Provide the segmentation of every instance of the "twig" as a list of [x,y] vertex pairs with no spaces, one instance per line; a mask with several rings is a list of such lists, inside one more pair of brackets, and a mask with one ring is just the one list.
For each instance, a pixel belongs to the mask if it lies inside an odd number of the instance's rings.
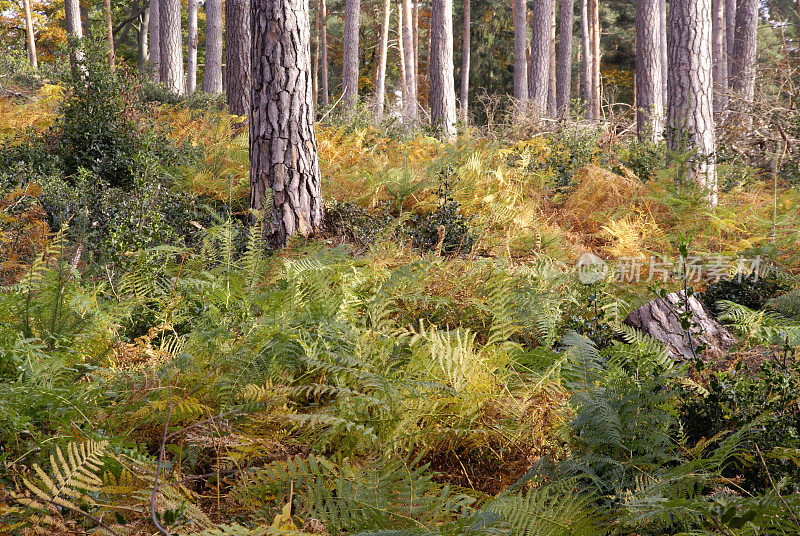
[[238,410],[230,410],[191,424],[180,429],[166,436],[167,441],[184,432],[188,430],[209,422],[214,422],[215,419],[217,419],[236,414],[237,415],[244,415]]
[[794,512],[789,506],[777,488],[774,482],[770,472],[766,464],[759,447],[755,444],[756,451],[765,470],[769,480],[771,486],[785,508],[791,516],[796,527],[800,528],[800,522]]
[[167,434],[172,411],[173,407],[172,402],[172,393],[171,382],[172,378],[170,376],[169,381],[169,394],[170,404],[169,404],[160,446],[159,455],[154,481],[153,487],[150,499],[150,506],[151,520],[155,527],[162,536],[170,536],[169,532],[164,529],[159,522],[156,515],[155,504],[155,500],[158,489],[158,480],[165,453],[165,447],[167,439]]

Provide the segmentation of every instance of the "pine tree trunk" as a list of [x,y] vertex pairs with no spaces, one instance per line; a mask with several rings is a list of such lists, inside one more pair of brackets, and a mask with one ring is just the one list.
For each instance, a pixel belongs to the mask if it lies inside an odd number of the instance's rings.
[[320,90],[322,95],[322,107],[327,108],[329,104],[329,87],[328,64],[327,24],[327,9],[326,0],[320,0],[321,26],[321,86]]
[[205,63],[203,83],[203,92],[216,95],[222,93],[223,24],[222,15],[222,0],[206,0],[205,7],[206,14],[205,27]]
[[314,122],[315,114],[312,100],[310,48],[310,26],[307,0],[252,0],[252,108],[250,112],[250,194],[251,222],[256,220],[255,214],[264,213],[264,234],[276,248],[285,245],[288,237],[296,233],[307,236],[318,231],[322,225],[323,209],[321,197],[320,178]]
[[546,116],[548,100],[551,51],[551,32],[553,0],[535,0],[533,4],[531,21],[532,25],[531,52],[531,57],[529,75],[529,97],[539,118]]
[[70,46],[70,55],[71,69],[74,76],[78,75],[82,68],[84,57],[83,51],[79,47],[78,42],[83,36],[83,31],[80,12],[80,7],[79,0],[65,0],[65,20],[67,33],[69,38],[76,42]]
[[574,19],[574,0],[560,0],[559,38],[556,61],[557,65],[557,78],[556,82],[557,92],[557,100],[556,104],[559,117],[566,118],[569,112],[572,66],[572,43]]
[[198,34],[197,21],[197,0],[188,0],[187,7],[188,5],[187,44],[187,54],[188,56],[187,67],[186,91],[189,96],[194,93],[196,89],[197,73]]
[[182,96],[185,92],[185,82],[183,70],[183,54],[181,28],[181,0],[160,0],[161,7],[160,16],[160,50],[161,54],[160,63],[160,75],[161,81],[171,92]]
[[399,66],[399,84],[401,89],[402,107],[403,116],[405,116],[406,110],[406,105],[409,97],[406,70],[406,61],[403,35],[404,31],[404,5],[403,0],[397,0],[397,42]]
[[460,106],[461,120],[466,125],[468,121],[470,71],[471,39],[471,0],[464,0],[464,9],[462,35],[462,58],[461,73]]
[[137,32],[137,45],[138,67],[140,73],[144,73],[147,71],[150,60],[149,44],[148,39],[150,12],[150,7],[146,5],[141,12],[138,31]]
[[591,63],[591,68],[592,102],[591,100],[592,119],[599,120],[601,116],[601,97],[600,74],[600,63],[601,59],[600,44],[600,36],[601,30],[599,18],[599,0],[588,0],[589,30],[592,62]]
[[107,55],[107,60],[110,68],[113,72],[116,67],[116,63],[114,43],[113,26],[113,14],[111,4],[111,0],[103,0],[104,12],[104,19],[106,30],[106,39],[108,48]]
[[419,88],[420,80],[419,57],[419,0],[412,0],[412,18],[413,48],[414,82],[415,83],[414,94],[418,104],[419,101]]
[[386,70],[391,12],[391,0],[384,0],[382,25],[376,80],[375,116],[378,123],[383,120],[385,101],[385,86]]
[[403,0],[403,42],[407,98],[404,104],[404,115],[407,122],[413,125],[417,120],[417,102],[415,60],[414,56],[413,33],[411,25],[412,17],[412,0]]
[[725,0],[726,43],[728,79],[729,88],[732,82],[732,77],[734,69],[733,63],[734,59],[734,53],[736,25],[737,0]]
[[342,99],[343,115],[350,118],[355,112],[358,96],[359,64],[359,34],[360,0],[345,0],[343,48]]
[[667,138],[669,149],[683,153],[694,149],[692,171],[697,182],[708,191],[709,204],[715,205],[717,201],[716,169],[714,156],[715,144],[715,127],[712,101],[711,0],[672,0],[670,4],[668,42],[669,66],[668,121]]
[[227,103],[231,113],[240,116],[248,115],[250,108],[251,62],[251,38],[250,4],[249,0],[226,0],[224,4],[225,20],[225,86]]
[[528,99],[528,90],[527,39],[527,4],[526,0],[514,0],[513,4],[514,38],[513,59],[514,57],[513,83],[514,97],[518,105]]
[[551,117],[556,117],[557,113],[556,92],[557,94],[556,71],[556,0],[553,0],[553,4],[551,10],[551,21],[550,47],[549,70],[548,108],[548,115]]
[[757,36],[759,0],[739,0],[737,6],[733,58],[733,71],[731,75],[731,88],[743,101],[748,102],[753,100],[755,87]]
[[585,118],[591,120],[592,118],[592,108],[591,103],[593,102],[592,89],[592,52],[588,6],[589,0],[580,0],[581,16],[581,89],[582,87],[581,95],[585,108]]
[[659,0],[660,14],[660,19],[659,24],[661,29],[660,36],[661,42],[660,46],[661,54],[662,84],[662,101],[666,107],[668,96],[668,57],[667,34],[668,19],[667,14],[667,0]]
[[727,108],[728,72],[726,25],[725,8],[726,0],[712,0],[712,45],[713,67],[714,97],[714,112],[716,117],[721,117]]
[[148,32],[149,50],[149,63],[151,74],[151,79],[155,82],[160,82],[160,7],[162,0],[150,0],[150,8]]
[[26,29],[27,50],[29,62],[34,69],[38,69],[38,60],[36,48],[35,37],[31,13],[30,0],[24,0],[24,9]]
[[453,65],[454,52],[453,47],[453,13],[452,0],[432,0],[431,7],[431,45],[429,66],[430,70],[430,91],[431,119],[432,126],[444,139],[453,140],[456,135],[456,103],[454,82]]
[[660,140],[663,132],[663,83],[662,79],[660,23],[661,19],[660,0],[637,0],[636,9],[636,39],[635,48],[637,124],[637,132],[640,139],[649,139],[655,141]]

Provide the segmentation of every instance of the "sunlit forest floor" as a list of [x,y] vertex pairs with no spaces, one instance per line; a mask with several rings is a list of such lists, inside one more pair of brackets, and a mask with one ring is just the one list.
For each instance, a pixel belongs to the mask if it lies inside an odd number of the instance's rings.
[[[245,224],[249,181],[246,124],[207,101],[136,101],[98,80],[83,94],[55,85],[8,88],[0,102],[1,268],[0,323],[0,531],[14,533],[156,534],[157,525],[170,534],[238,535],[285,534],[796,534],[800,529],[800,406],[795,349],[800,343],[800,183],[788,174],[759,169],[721,150],[719,205],[712,208],[682,170],[687,155],[669,155],[662,146],[609,135],[607,126],[570,122],[546,133],[470,127],[451,145],[397,125],[331,119],[317,126],[327,224],[320,236],[293,238],[285,249],[269,252]],[[695,291],[738,339],[723,359],[675,359],[657,342],[622,322],[630,311],[657,297],[658,289]],[[574,267],[586,252],[616,268],[588,282]]]

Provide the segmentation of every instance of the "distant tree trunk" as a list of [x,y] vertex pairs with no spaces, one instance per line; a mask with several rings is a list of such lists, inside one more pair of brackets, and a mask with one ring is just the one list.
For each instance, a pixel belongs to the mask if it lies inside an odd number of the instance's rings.
[[640,139],[649,139],[655,141],[661,139],[663,128],[663,88],[661,59],[661,23],[660,0],[637,0],[636,9],[636,34],[635,51],[637,123],[637,132]]
[[514,0],[513,5],[514,39],[513,57],[514,59],[513,82],[514,98],[518,104],[528,100],[528,90],[527,39],[527,4],[526,0]]
[[161,82],[165,84],[168,89],[176,94],[181,95],[185,93],[185,82],[183,70],[183,54],[181,28],[181,0],[160,0],[161,7],[160,16],[160,49],[161,53],[160,68]]
[[[314,106],[312,100],[310,49],[310,26],[307,0],[252,0],[252,108],[250,113],[250,208],[256,212],[266,211],[264,234],[275,247],[285,246],[288,237],[296,233],[306,236],[318,231],[322,225],[323,209],[321,197],[320,178],[314,123]],[[271,193],[271,206],[265,206],[268,188]],[[251,221],[255,221],[255,215],[251,213]]]
[[531,20],[532,24],[531,55],[529,75],[529,97],[533,102],[534,108],[540,118],[546,116],[548,100],[551,51],[551,33],[553,0],[534,0]]
[[354,114],[358,98],[359,64],[359,34],[360,0],[345,0],[343,48],[342,99],[343,112],[346,117],[350,117]]
[[759,0],[738,0],[737,7],[734,45],[733,54],[734,59],[731,85],[732,90],[743,100],[747,102],[753,100],[755,87],[757,36]]
[[582,93],[581,97],[584,102],[586,119],[593,119],[592,114],[592,104],[593,100],[592,91],[592,53],[588,5],[589,0],[580,0],[581,16],[581,83]]
[[139,25],[137,33],[137,44],[138,66],[140,73],[146,73],[150,61],[148,37],[150,13],[150,6],[145,6],[140,15]]
[[672,150],[682,152],[694,150],[692,170],[698,183],[707,190],[710,205],[715,205],[717,201],[716,169],[714,156],[715,146],[715,127],[712,101],[711,0],[670,0],[668,44],[669,64],[668,124],[667,135],[668,146]]
[[198,35],[197,20],[197,0],[188,0],[187,48],[188,59],[187,64],[187,70],[186,91],[189,96],[196,91],[197,71]]
[[38,59],[36,49],[35,36],[31,13],[30,0],[24,0],[24,7],[26,30],[27,50],[29,62],[34,69],[38,69]]
[[432,0],[431,7],[431,44],[429,65],[430,69],[430,98],[432,127],[441,134],[444,139],[454,139],[456,135],[456,103],[454,83],[453,64],[454,53],[453,46],[453,11],[452,0]]
[[465,125],[468,121],[468,101],[470,78],[471,33],[471,0],[464,0],[464,9],[462,35],[462,58],[461,73],[460,104],[461,120]]
[[712,44],[713,66],[714,98],[714,108],[715,116],[720,117],[727,108],[728,76],[727,42],[726,33],[726,19],[725,14],[726,0],[712,0]]
[[726,35],[726,46],[727,60],[728,78],[729,88],[732,81],[732,77],[734,70],[733,62],[734,60],[734,52],[736,29],[737,0],[725,0],[725,13]]
[[399,84],[401,89],[402,107],[402,112],[405,117],[406,104],[409,97],[406,70],[406,62],[403,36],[404,30],[404,5],[403,0],[397,0],[397,42],[399,66]]
[[407,97],[408,97],[404,103],[404,114],[406,121],[412,124],[416,122],[417,118],[417,104],[416,77],[413,38],[413,34],[411,23],[413,17],[411,4],[413,0],[403,0],[403,43]]
[[571,85],[572,63],[572,41],[574,20],[574,0],[560,0],[559,38],[556,61],[557,65],[557,78],[556,82],[557,94],[557,115],[561,117],[567,117],[569,109]]
[[551,10],[551,24],[550,47],[549,70],[548,108],[548,115],[551,117],[557,117],[557,108],[556,95],[557,91],[556,70],[556,0],[553,0],[553,4]]
[[600,74],[600,63],[601,59],[600,44],[600,36],[601,30],[599,18],[599,0],[589,0],[588,6],[591,53],[592,62],[591,67],[592,100],[591,105],[593,120],[599,120],[601,115],[601,97]]
[[321,21],[321,82],[320,86],[322,106],[326,108],[329,104],[329,88],[328,65],[327,23],[327,9],[326,0],[320,0],[319,5]]
[[222,82],[223,29],[222,6],[222,0],[206,0],[205,7],[206,14],[205,27],[205,63],[203,85],[203,91],[209,94],[222,94]]
[[383,120],[385,100],[385,86],[386,70],[391,12],[391,0],[384,0],[383,11],[383,17],[377,70],[376,79],[376,89],[375,108],[376,120],[379,122]]
[[419,0],[412,0],[412,15],[413,49],[414,77],[415,88],[413,89],[417,104],[419,101],[419,88],[420,80],[419,57]]
[[251,25],[250,4],[249,0],[226,0],[224,4],[226,45],[225,50],[225,81],[226,97],[230,113],[240,116],[248,115],[250,108],[251,65]]
[[116,67],[116,63],[114,43],[113,26],[113,14],[111,4],[111,0],[103,0],[104,12],[104,19],[106,30],[106,37],[108,49],[107,54],[107,60],[110,68],[113,72]]
[[[79,0],[65,0],[65,20],[68,37],[74,40],[80,40],[83,36],[83,30],[81,20]],[[70,46],[70,55],[71,67],[73,75],[77,75],[80,71],[80,66],[83,62],[84,56],[77,43],[75,46]]]
[[162,0],[150,0],[150,8],[148,33],[149,49],[149,64],[151,72],[151,77],[154,82],[160,82],[160,6]]

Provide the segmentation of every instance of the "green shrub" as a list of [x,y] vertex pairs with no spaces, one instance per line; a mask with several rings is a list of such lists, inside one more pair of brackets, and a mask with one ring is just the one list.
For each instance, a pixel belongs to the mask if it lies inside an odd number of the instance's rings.
[[721,279],[717,282],[712,282],[708,284],[703,296],[704,302],[716,312],[720,312],[716,304],[720,300],[731,301],[752,309],[762,309],[768,300],[792,289],[791,281],[777,270],[770,270],[758,275],[742,275],[732,278]]
[[452,166],[448,165],[439,172],[440,185],[438,189],[439,203],[438,210],[422,215],[416,215],[412,218],[410,234],[414,246],[426,251],[437,247],[441,239],[441,253],[469,252],[475,240],[469,225],[469,219],[460,210],[460,204],[452,198],[451,190],[457,181]]

